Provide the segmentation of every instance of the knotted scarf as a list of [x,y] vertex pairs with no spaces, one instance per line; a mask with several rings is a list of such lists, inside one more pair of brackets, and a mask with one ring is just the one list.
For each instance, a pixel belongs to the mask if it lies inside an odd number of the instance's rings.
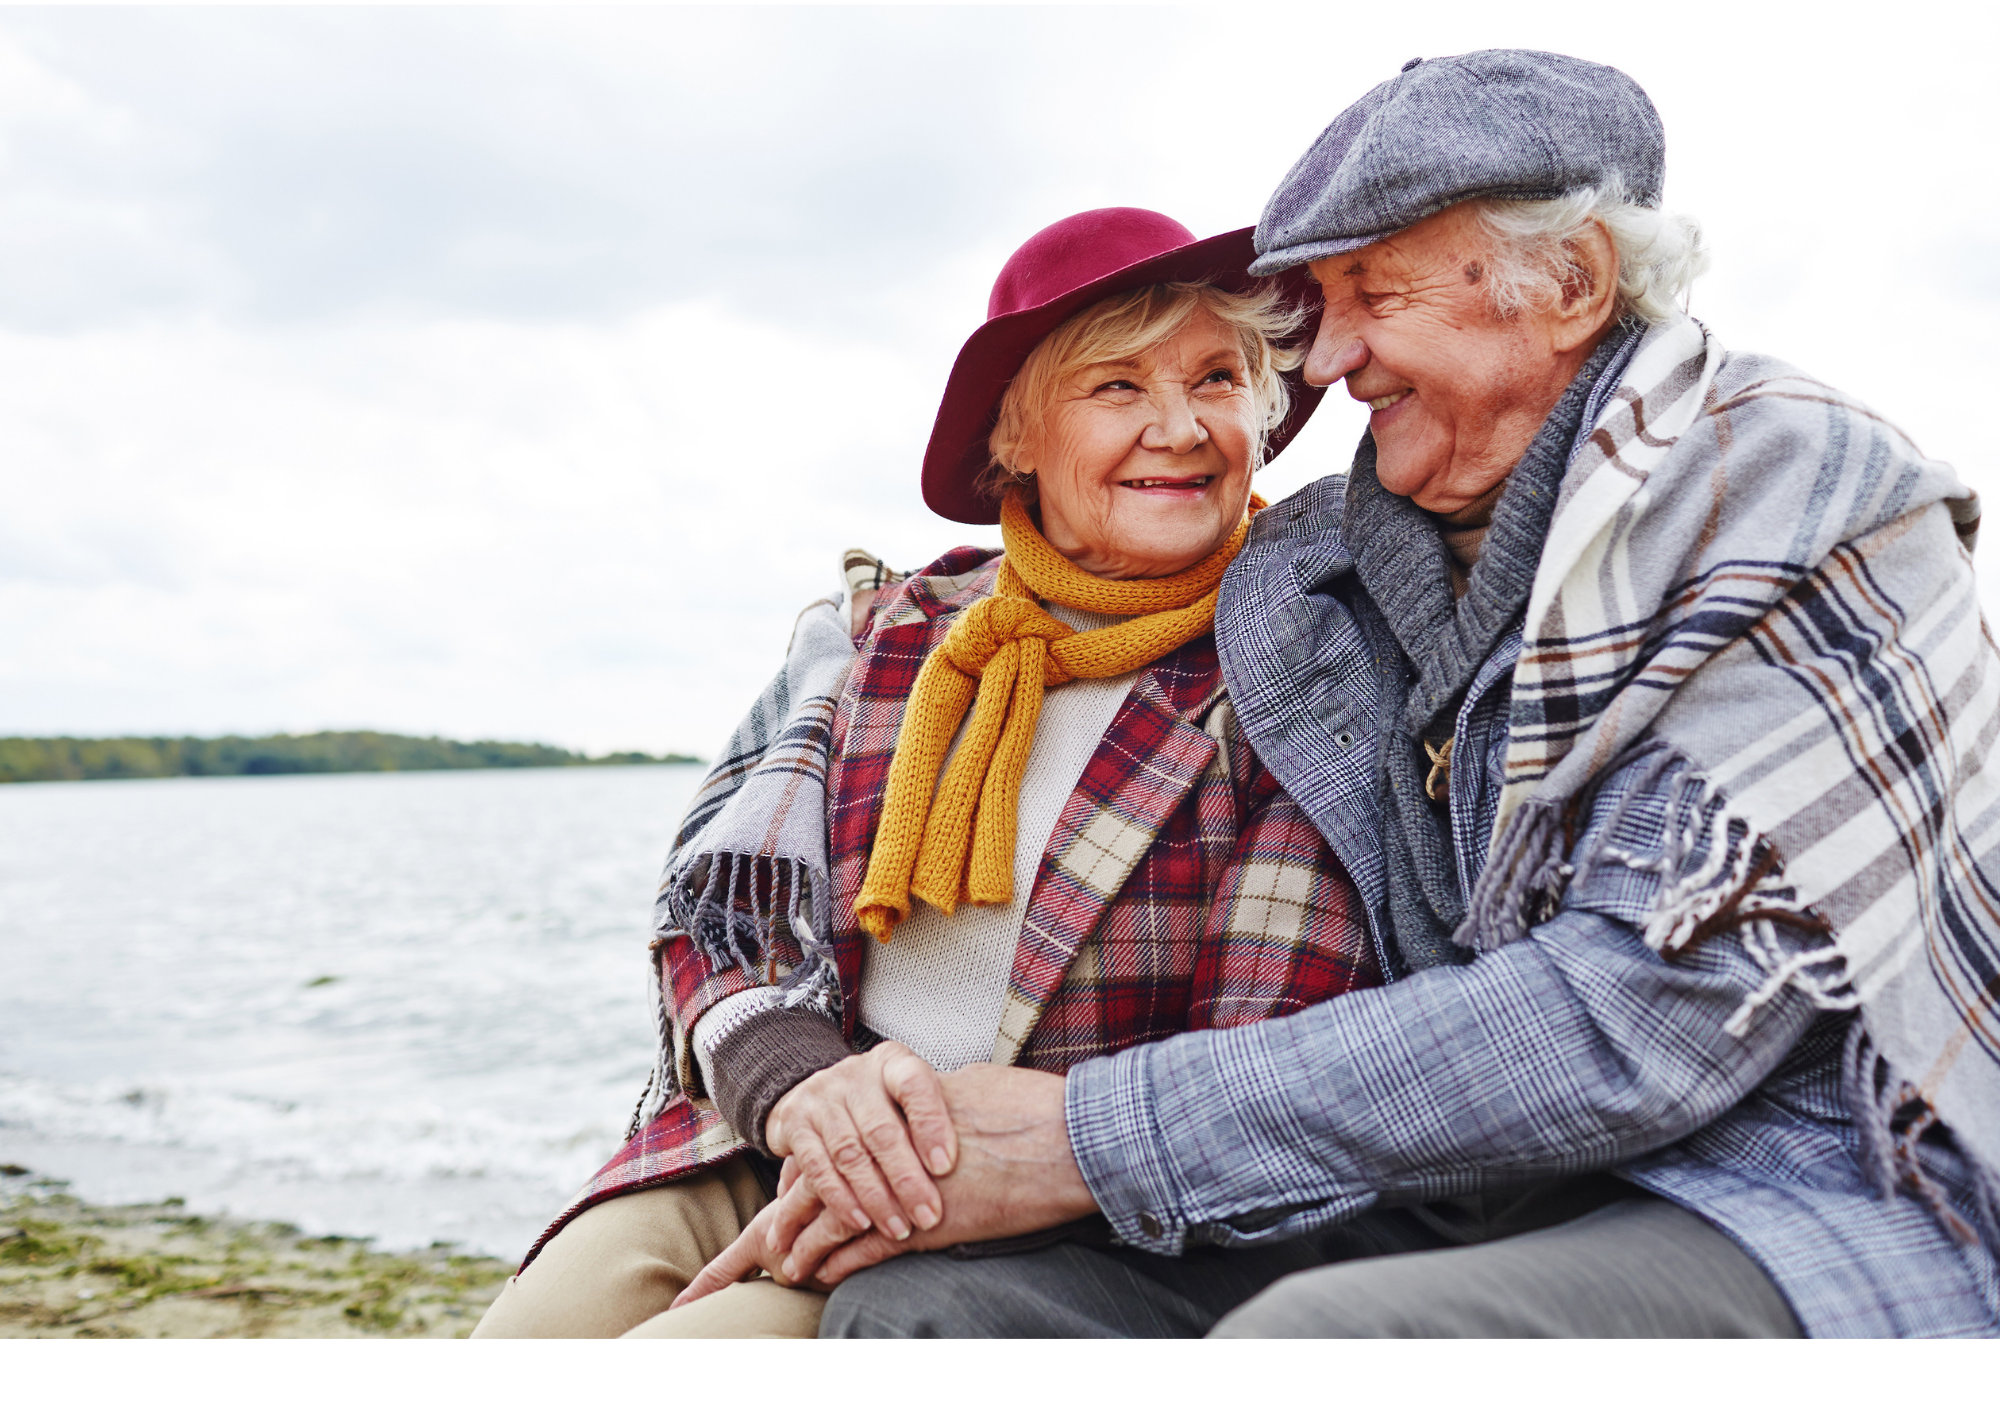
[[[1143,667],[1211,629],[1220,581],[1247,538],[1251,516],[1265,504],[1254,495],[1242,520],[1222,546],[1189,569],[1157,579],[1106,580],[1079,570],[1043,537],[1017,495],[1001,506],[1005,551],[993,593],[962,614],[919,671],[902,721],[869,867],[854,909],[861,926],[885,944],[910,913],[912,895],[950,914],[962,902],[1003,905],[1011,900],[1018,800],[1045,689],[1081,678],[1114,677]],[[1106,615],[1135,616],[1103,629],[1078,632],[1043,610],[1042,600]],[[974,717],[947,770],[943,765],[969,707]]]

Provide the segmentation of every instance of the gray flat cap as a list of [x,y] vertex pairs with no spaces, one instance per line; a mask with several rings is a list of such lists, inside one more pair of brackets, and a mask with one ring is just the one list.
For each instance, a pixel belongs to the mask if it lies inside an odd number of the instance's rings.
[[1259,255],[1249,272],[1261,276],[1371,244],[1459,201],[1475,198],[1549,199],[1618,177],[1630,198],[1650,206],[1659,203],[1664,173],[1664,134],[1657,112],[1641,87],[1620,70],[1562,55],[1526,50],[1485,50],[1448,58],[1414,61],[1340,114],[1293,167],[1267,204],[1253,238]]

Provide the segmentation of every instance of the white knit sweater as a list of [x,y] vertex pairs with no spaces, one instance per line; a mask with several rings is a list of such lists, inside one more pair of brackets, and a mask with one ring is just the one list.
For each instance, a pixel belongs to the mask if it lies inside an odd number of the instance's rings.
[[[992,1058],[1005,994],[1028,903],[1052,829],[1090,759],[1140,674],[1136,672],[1109,679],[1081,679],[1047,690],[1023,780],[1018,810],[1012,901],[1005,905],[963,905],[951,916],[919,900],[887,946],[869,939],[860,991],[860,1021],[877,1034],[909,1046],[942,1073]],[[776,988],[759,988],[733,995],[708,1010],[694,1028],[693,1047],[714,1092],[707,1065],[716,1044],[746,1018],[775,1004]],[[1108,626],[1121,619],[1050,604],[1047,610],[1080,632]]]

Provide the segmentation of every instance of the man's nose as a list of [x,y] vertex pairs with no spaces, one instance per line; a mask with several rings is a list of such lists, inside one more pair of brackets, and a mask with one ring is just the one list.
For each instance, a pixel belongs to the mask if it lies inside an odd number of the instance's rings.
[[1146,449],[1184,454],[1207,439],[1208,433],[1195,415],[1194,407],[1185,389],[1174,384],[1155,392],[1153,399],[1155,415],[1141,443]]
[[1316,386],[1329,386],[1366,365],[1370,356],[1366,343],[1354,334],[1347,320],[1329,306],[1323,314],[1303,371],[1306,382]]

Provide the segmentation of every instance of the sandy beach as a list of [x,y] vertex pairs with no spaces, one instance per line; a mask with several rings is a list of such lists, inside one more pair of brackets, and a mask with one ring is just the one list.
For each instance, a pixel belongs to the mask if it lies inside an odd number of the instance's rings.
[[333,1235],[310,1235],[288,1225],[202,1217],[177,1202],[128,1206],[92,1206],[68,1196],[63,1183],[8,1166],[0,1170],[0,1338],[460,1338],[469,1333],[512,1269],[505,1261],[457,1254],[447,1245],[406,1253],[377,1252],[365,1241]]

